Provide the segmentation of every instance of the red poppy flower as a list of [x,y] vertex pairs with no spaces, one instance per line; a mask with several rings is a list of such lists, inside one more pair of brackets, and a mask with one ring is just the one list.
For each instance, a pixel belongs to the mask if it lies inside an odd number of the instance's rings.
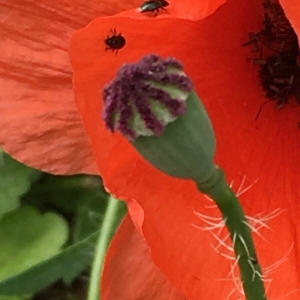
[[[218,141],[217,163],[225,169],[229,181],[233,181],[236,190],[242,181],[252,187],[240,197],[247,214],[254,216],[280,211],[280,215],[267,222],[271,229],[264,228],[259,232],[267,241],[259,237],[256,241],[260,261],[263,267],[274,266],[273,273],[268,272],[268,294],[271,298],[298,299],[298,275],[298,197],[300,193],[298,185],[299,161],[296,150],[299,146],[298,119],[292,106],[279,111],[266,105],[260,118],[254,121],[258,109],[265,99],[260,89],[254,66],[244,63],[249,51],[239,46],[247,40],[248,32],[260,30],[262,9],[257,1],[230,0],[211,16],[200,22],[191,22],[174,18],[175,12],[154,19],[143,16],[143,20],[134,20],[133,11],[123,15],[96,20],[74,36],[71,54],[75,71],[75,87],[77,106],[96,155],[98,166],[108,188],[118,197],[127,200],[133,221],[149,245],[152,259],[174,284],[187,298],[232,299],[241,296],[229,273],[231,262],[220,254],[225,250],[221,248],[218,253],[213,251],[210,242],[215,248],[217,243],[211,232],[197,229],[193,225],[204,226],[202,221],[197,218],[194,211],[209,215],[218,214],[214,210],[206,207],[207,200],[197,193],[192,182],[170,178],[156,170],[141,158],[121,136],[107,133],[100,118],[101,104],[99,93],[103,85],[113,77],[121,63],[139,60],[142,55],[153,52],[166,56],[172,55],[184,62],[188,74],[192,77],[213,121]],[[26,27],[24,11],[28,11],[28,7],[20,1],[15,14],[4,13],[3,21],[11,20],[17,26],[24,24],[26,30],[13,30],[8,26],[0,26],[6,33],[4,57],[1,77],[5,76],[6,93],[1,95],[0,143],[17,158],[31,165],[58,173],[96,172],[89,143],[85,137],[75,109],[70,99],[69,74],[65,58],[65,42],[70,31],[79,27],[95,15],[97,2],[89,3],[90,10],[81,3],[80,9],[50,8],[45,0],[29,18],[35,26]],[[104,40],[112,28],[119,30],[126,39],[126,46],[116,54],[104,50]],[[281,0],[282,4],[295,30],[299,34],[299,5],[290,0]],[[46,25],[49,29],[42,43],[35,39]],[[224,1],[201,1],[201,5],[212,4],[213,10]],[[50,18],[51,13],[55,15],[51,26],[41,18]],[[48,49],[52,55],[41,56]],[[25,53],[20,58],[13,54]],[[128,235],[132,230],[125,227]],[[85,15],[84,21],[80,19],[80,15]],[[13,40],[21,40],[17,45]],[[281,260],[281,264],[271,265]],[[35,19],[34,14],[42,17]]]
[[[226,172],[228,181],[233,183],[233,188],[241,193],[240,198],[244,208],[258,234],[255,239],[260,262],[264,270],[267,294],[270,299],[297,299],[299,295],[299,266],[297,256],[299,244],[298,202],[300,191],[298,182],[299,162],[297,151],[300,145],[299,131],[297,125],[300,119],[292,105],[282,110],[275,110],[273,105],[266,105],[257,121],[255,117],[264,99],[255,66],[245,62],[249,50],[240,46],[247,40],[248,33],[259,31],[262,23],[263,7],[256,1],[230,0],[205,20],[192,22],[165,17],[161,18],[137,20],[120,16],[94,20],[88,27],[74,34],[71,44],[71,59],[74,70],[75,96],[78,109],[91,142],[101,174],[108,189],[116,196],[127,201],[133,221],[149,246],[152,259],[172,283],[189,299],[243,299],[229,248],[210,227],[217,228],[217,224],[210,226],[203,224],[218,220],[219,215],[204,196],[198,194],[192,181],[175,179],[161,173],[142,159],[124,138],[117,134],[109,134],[100,118],[102,104],[100,95],[103,85],[112,79],[121,63],[136,61],[143,55],[154,52],[164,57],[171,55],[184,62],[186,71],[195,82],[197,92],[201,97],[211,117],[215,129],[218,147],[216,161]],[[126,40],[126,44],[117,55],[105,50],[103,43],[110,28],[116,28]],[[111,285],[104,272],[103,299],[114,299]],[[290,16],[292,25],[295,16],[300,14],[300,6],[294,5]],[[139,288],[136,293],[126,294],[124,299],[138,299]],[[282,3],[287,10],[292,3]],[[111,255],[117,255],[115,245]],[[128,284],[122,281],[124,290]],[[133,271],[137,265],[132,261]],[[111,278],[116,278],[116,274],[110,274]],[[259,222],[250,217],[256,217]]]

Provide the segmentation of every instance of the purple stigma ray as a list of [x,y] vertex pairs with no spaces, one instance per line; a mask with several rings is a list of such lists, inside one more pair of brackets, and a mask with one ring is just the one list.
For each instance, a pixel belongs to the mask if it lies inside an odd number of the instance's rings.
[[148,97],[162,104],[167,108],[169,109],[170,113],[174,116],[179,116],[185,113],[186,109],[185,104],[184,102],[177,99],[172,98],[168,93],[160,89],[154,88],[155,87],[150,87],[148,91]]
[[135,102],[136,108],[140,115],[142,120],[143,120],[145,125],[147,129],[151,130],[155,135],[159,135],[163,132],[164,127],[161,121],[159,121],[155,114],[152,112],[149,101],[145,101],[149,96],[147,92],[145,92],[141,89],[141,90],[137,91],[136,95],[137,97]]
[[134,139],[136,136],[135,132],[130,128],[129,124],[128,124],[133,114],[131,108],[128,107],[121,111],[119,120],[116,129],[123,133],[123,134],[131,139]]
[[[178,90],[188,94],[192,90],[193,85],[189,78],[184,74],[177,74],[183,68],[180,62],[172,58],[163,59],[156,55],[149,55],[137,63],[133,64],[125,64],[120,68],[116,77],[112,82],[106,85],[102,93],[104,100],[104,107],[102,115],[108,129],[112,132],[119,131],[129,139],[132,140],[136,138],[138,134],[135,130],[136,125],[139,131],[143,129],[143,126],[132,123],[139,119],[134,118],[134,114],[139,114],[139,118],[144,123],[144,127],[155,135],[161,135],[166,125],[163,120],[159,120],[150,105],[156,101],[164,106],[167,112],[174,117],[180,116],[185,113],[186,109],[184,100],[171,97],[169,93],[163,89],[163,86],[171,86]],[[151,83],[161,85],[161,88],[151,85]],[[174,69],[170,73],[170,68]]]
[[193,87],[192,82],[186,77],[181,76],[183,75],[172,73],[165,73],[161,74],[147,74],[147,76],[143,79],[156,82],[161,84],[165,84],[174,85],[183,90],[187,92],[189,92],[192,88]]

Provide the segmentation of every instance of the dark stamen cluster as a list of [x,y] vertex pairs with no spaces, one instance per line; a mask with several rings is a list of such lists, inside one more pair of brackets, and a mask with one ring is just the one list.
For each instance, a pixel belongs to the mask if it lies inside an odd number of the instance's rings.
[[291,25],[286,17],[282,8],[278,2],[273,0],[264,0],[263,5],[265,11],[263,24],[263,28],[259,33],[249,33],[250,40],[242,46],[252,45],[252,52],[258,53],[258,57],[254,58],[247,58],[247,61],[252,61],[254,64],[259,66],[259,78],[263,89],[266,93],[266,98],[276,101],[276,108],[279,109],[285,106],[291,98],[295,98],[300,105],[300,69],[297,63],[299,52],[298,39]]
[[115,79],[104,88],[103,93],[104,103],[103,118],[108,129],[113,132],[117,130],[131,140],[136,138],[138,134],[134,124],[138,118],[142,122],[141,126],[152,132],[155,135],[160,135],[164,129],[164,122],[158,117],[153,105],[158,104],[175,117],[179,116],[185,113],[186,106],[183,100],[172,97],[162,86],[171,86],[187,93],[191,92],[192,84],[188,77],[180,73],[182,66],[178,61],[172,58],[162,59],[156,55],[150,55],[145,57],[135,64],[126,64],[121,67]]

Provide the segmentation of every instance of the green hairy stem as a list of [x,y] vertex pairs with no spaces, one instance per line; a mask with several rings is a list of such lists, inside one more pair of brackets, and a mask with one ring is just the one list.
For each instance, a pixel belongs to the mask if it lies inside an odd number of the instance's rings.
[[245,296],[247,300],[267,300],[263,283],[261,268],[258,261],[249,225],[238,199],[227,183],[222,170],[217,167],[214,175],[207,181],[203,183],[197,183],[198,190],[210,196],[214,201],[220,210],[231,237],[233,244],[233,246],[240,271]]

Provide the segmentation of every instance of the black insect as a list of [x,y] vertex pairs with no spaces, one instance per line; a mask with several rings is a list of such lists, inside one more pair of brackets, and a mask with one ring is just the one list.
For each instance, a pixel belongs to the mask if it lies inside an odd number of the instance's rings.
[[106,50],[112,50],[114,53],[115,51],[117,56],[118,51],[124,47],[126,43],[126,39],[123,37],[121,33],[117,33],[115,28],[110,30],[112,34],[112,36],[108,36],[104,41],[106,45],[105,51]]
[[166,7],[170,4],[167,1],[163,0],[148,0],[150,1],[146,1],[140,6],[139,11],[142,13],[150,12],[154,12],[155,13],[154,17],[155,16],[158,14],[159,10],[164,10],[167,12],[165,8]]

